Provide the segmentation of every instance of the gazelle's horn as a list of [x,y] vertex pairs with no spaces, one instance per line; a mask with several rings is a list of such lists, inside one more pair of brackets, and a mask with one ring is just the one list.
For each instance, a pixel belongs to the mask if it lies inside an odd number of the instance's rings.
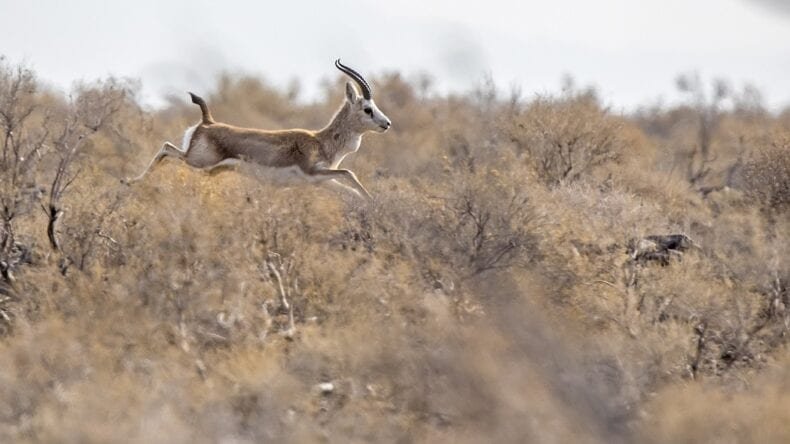
[[340,62],[340,58],[335,61],[335,66],[340,70],[353,79],[359,86],[362,91],[362,94],[365,99],[370,100],[372,95],[371,89],[369,85],[363,77],[357,72],[351,68],[344,65]]

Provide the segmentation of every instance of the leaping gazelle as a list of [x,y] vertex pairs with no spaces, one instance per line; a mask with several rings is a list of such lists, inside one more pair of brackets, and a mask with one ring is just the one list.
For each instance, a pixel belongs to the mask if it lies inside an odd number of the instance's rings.
[[[370,86],[358,72],[342,64],[338,58],[334,65],[356,82],[362,93],[362,98],[350,82],[346,83],[345,101],[328,124],[318,131],[295,129],[272,131],[237,127],[215,121],[203,99],[189,92],[192,102],[200,107],[203,121],[185,130],[181,149],[166,141],[144,172],[126,183],[138,181],[154,168],[165,156],[172,156],[183,160],[190,166],[208,171],[221,167],[246,162],[279,169],[292,169],[315,181],[329,180],[361,196],[372,197],[351,170],[339,168],[340,164],[347,155],[359,149],[362,135],[368,131],[384,132],[391,127],[391,120],[379,110],[373,100]],[[338,182],[343,178],[350,183],[351,187]]]

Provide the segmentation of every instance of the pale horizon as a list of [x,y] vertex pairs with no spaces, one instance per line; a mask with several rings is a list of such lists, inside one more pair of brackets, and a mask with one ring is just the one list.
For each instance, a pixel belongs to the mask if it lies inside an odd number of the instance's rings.
[[518,88],[524,96],[559,91],[564,76],[571,75],[579,86],[595,86],[604,102],[617,109],[629,110],[661,101],[671,103],[678,97],[673,80],[680,74],[697,71],[703,79],[724,78],[739,89],[750,83],[762,93],[765,105],[774,112],[790,106],[790,9],[780,0],[702,0],[691,4],[677,0],[633,3],[623,0],[592,2],[561,0],[550,4],[506,1],[467,4],[441,0],[425,5],[415,0],[405,0],[389,7],[358,0],[339,5],[302,1],[273,5],[240,2],[227,4],[178,0],[161,4],[148,0],[122,4],[88,0],[73,4],[46,0],[24,3],[1,0],[0,24],[6,33],[0,52],[12,63],[26,63],[36,71],[40,79],[66,91],[73,82],[112,76],[141,80],[143,102],[152,105],[163,104],[166,97],[188,90],[212,91],[221,72],[243,73],[261,77],[279,88],[298,80],[303,101],[318,98],[321,82],[338,76],[331,63],[337,56],[369,76],[397,70],[408,78],[428,73],[438,92],[466,92],[490,76],[502,90]]

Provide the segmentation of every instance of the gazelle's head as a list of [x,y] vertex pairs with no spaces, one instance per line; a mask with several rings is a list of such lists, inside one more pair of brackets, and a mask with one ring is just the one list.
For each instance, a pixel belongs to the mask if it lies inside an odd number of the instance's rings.
[[356,82],[362,93],[361,98],[355,88],[350,82],[346,82],[346,100],[350,106],[351,110],[351,118],[354,124],[362,130],[367,131],[385,132],[391,125],[391,121],[376,105],[372,98],[372,92],[370,87],[363,77],[356,71],[344,65],[337,59],[334,65]]

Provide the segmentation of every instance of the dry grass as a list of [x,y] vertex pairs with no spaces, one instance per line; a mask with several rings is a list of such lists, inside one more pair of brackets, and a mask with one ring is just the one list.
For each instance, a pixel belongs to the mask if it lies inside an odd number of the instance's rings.
[[[376,197],[370,206],[320,185],[278,185],[248,168],[208,176],[171,159],[135,187],[123,187],[117,179],[138,173],[163,140],[176,141],[197,115],[193,106],[175,100],[167,109],[146,112],[134,101],[135,87],[112,80],[79,86],[72,101],[42,89],[32,73],[1,64],[0,112],[31,110],[26,119],[5,120],[0,147],[9,153],[8,125],[22,148],[41,151],[33,163],[4,159],[0,194],[6,206],[0,240],[0,357],[0,442],[784,442],[788,440],[787,339],[790,328],[790,224],[781,186],[786,185],[788,118],[763,112],[722,109],[710,142],[710,171],[692,184],[686,174],[689,145],[698,132],[693,108],[659,109],[633,116],[613,115],[589,92],[523,101],[500,100],[491,85],[465,96],[443,97],[419,89],[395,74],[377,78],[378,103],[396,125],[387,135],[365,137],[361,152],[346,160]],[[326,101],[303,106],[257,79],[226,76],[208,99],[216,118],[238,124],[274,127],[321,126],[341,100],[340,84],[328,86]],[[630,262],[625,249],[630,238],[681,232],[699,245],[666,265]],[[77,177],[59,196],[58,248],[48,240],[46,207],[65,152],[55,144],[65,121],[75,125],[61,144],[74,150],[60,177]],[[14,104],[9,86],[21,72],[28,87]]]

